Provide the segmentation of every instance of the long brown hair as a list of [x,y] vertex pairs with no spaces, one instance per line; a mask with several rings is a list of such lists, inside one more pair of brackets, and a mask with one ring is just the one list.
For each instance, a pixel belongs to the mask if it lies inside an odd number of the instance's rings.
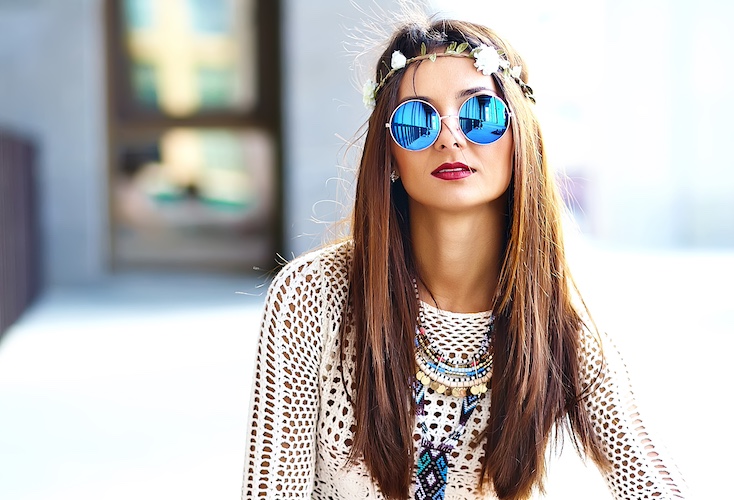
[[[529,497],[534,486],[542,487],[545,468],[545,453],[554,425],[570,426],[575,444],[600,465],[608,466],[584,405],[578,362],[582,321],[571,299],[573,287],[565,259],[561,231],[561,207],[554,180],[548,170],[540,130],[530,102],[511,78],[493,75],[513,114],[512,131],[515,145],[513,175],[508,194],[508,214],[505,251],[493,306],[496,319],[493,341],[494,357],[490,416],[483,431],[484,457],[478,485],[489,484],[500,499],[517,500]],[[354,244],[347,317],[341,328],[341,345],[352,344],[356,352],[352,404],[357,418],[350,459],[363,461],[386,498],[407,499],[413,475],[415,410],[410,382],[415,372],[413,337],[418,307],[411,280],[417,273],[411,248],[407,196],[400,182],[391,183],[389,177],[395,166],[385,125],[396,104],[398,89],[404,72],[396,73],[382,86],[369,121],[357,181],[352,227]],[[507,42],[486,27],[462,21],[443,20],[409,24],[396,31],[377,63],[376,80],[380,81],[396,49],[409,58],[419,55],[423,43],[430,52],[454,43],[468,42],[472,48],[484,43],[502,50],[512,66],[526,65]],[[521,80],[528,82],[524,68]]]

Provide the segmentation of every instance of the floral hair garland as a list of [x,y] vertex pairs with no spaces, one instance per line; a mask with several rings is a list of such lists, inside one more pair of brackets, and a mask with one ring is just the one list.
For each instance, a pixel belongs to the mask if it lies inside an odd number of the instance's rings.
[[488,76],[494,73],[501,73],[514,79],[521,88],[525,97],[534,103],[533,90],[521,78],[522,66],[510,66],[510,62],[504,57],[504,52],[491,46],[483,44],[473,49],[469,52],[465,52],[470,46],[466,42],[459,44],[451,42],[444,53],[435,53],[427,54],[427,49],[425,43],[421,43],[421,54],[412,58],[406,58],[399,50],[393,51],[390,70],[382,78],[379,83],[369,80],[363,85],[363,101],[368,110],[375,107],[377,94],[389,78],[412,62],[428,59],[435,61],[437,57],[449,56],[475,58],[474,66],[482,73]]

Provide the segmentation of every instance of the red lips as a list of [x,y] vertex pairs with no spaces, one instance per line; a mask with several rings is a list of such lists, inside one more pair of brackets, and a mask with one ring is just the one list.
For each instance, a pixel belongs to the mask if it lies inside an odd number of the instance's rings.
[[456,162],[452,163],[445,163],[441,165],[430,174],[435,177],[444,180],[457,180],[465,178],[473,174],[474,172],[470,167],[460,162]]

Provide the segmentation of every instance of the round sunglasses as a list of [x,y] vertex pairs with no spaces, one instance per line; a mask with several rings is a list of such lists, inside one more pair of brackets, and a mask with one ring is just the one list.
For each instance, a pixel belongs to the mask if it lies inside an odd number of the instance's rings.
[[411,151],[420,151],[429,147],[434,144],[440,134],[442,120],[454,117],[458,118],[461,131],[470,142],[480,145],[490,144],[500,139],[505,133],[508,127],[511,115],[504,101],[495,95],[487,94],[480,94],[469,97],[461,106],[458,115],[450,115],[440,116],[436,108],[429,103],[420,99],[411,99],[400,104],[393,112],[389,122],[384,125],[389,129],[394,141],[402,148]]

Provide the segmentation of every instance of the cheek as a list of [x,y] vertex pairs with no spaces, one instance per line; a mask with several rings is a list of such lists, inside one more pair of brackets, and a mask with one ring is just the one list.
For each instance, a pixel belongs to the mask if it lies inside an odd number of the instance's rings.
[[507,137],[503,137],[500,142],[495,143],[489,146],[485,146],[478,152],[477,156],[483,168],[492,173],[492,177],[498,182],[503,183],[509,182],[513,175],[514,169],[514,143],[511,136]]
[[515,148],[514,143],[514,139],[510,129],[503,138],[498,157],[501,168],[507,172],[507,175],[512,175],[513,169]]
[[410,155],[416,153],[407,151],[401,148],[394,143],[394,141],[390,141],[392,142],[391,149],[391,153],[393,161],[393,169],[396,170],[401,177],[408,173],[409,169],[410,159],[411,159]]

